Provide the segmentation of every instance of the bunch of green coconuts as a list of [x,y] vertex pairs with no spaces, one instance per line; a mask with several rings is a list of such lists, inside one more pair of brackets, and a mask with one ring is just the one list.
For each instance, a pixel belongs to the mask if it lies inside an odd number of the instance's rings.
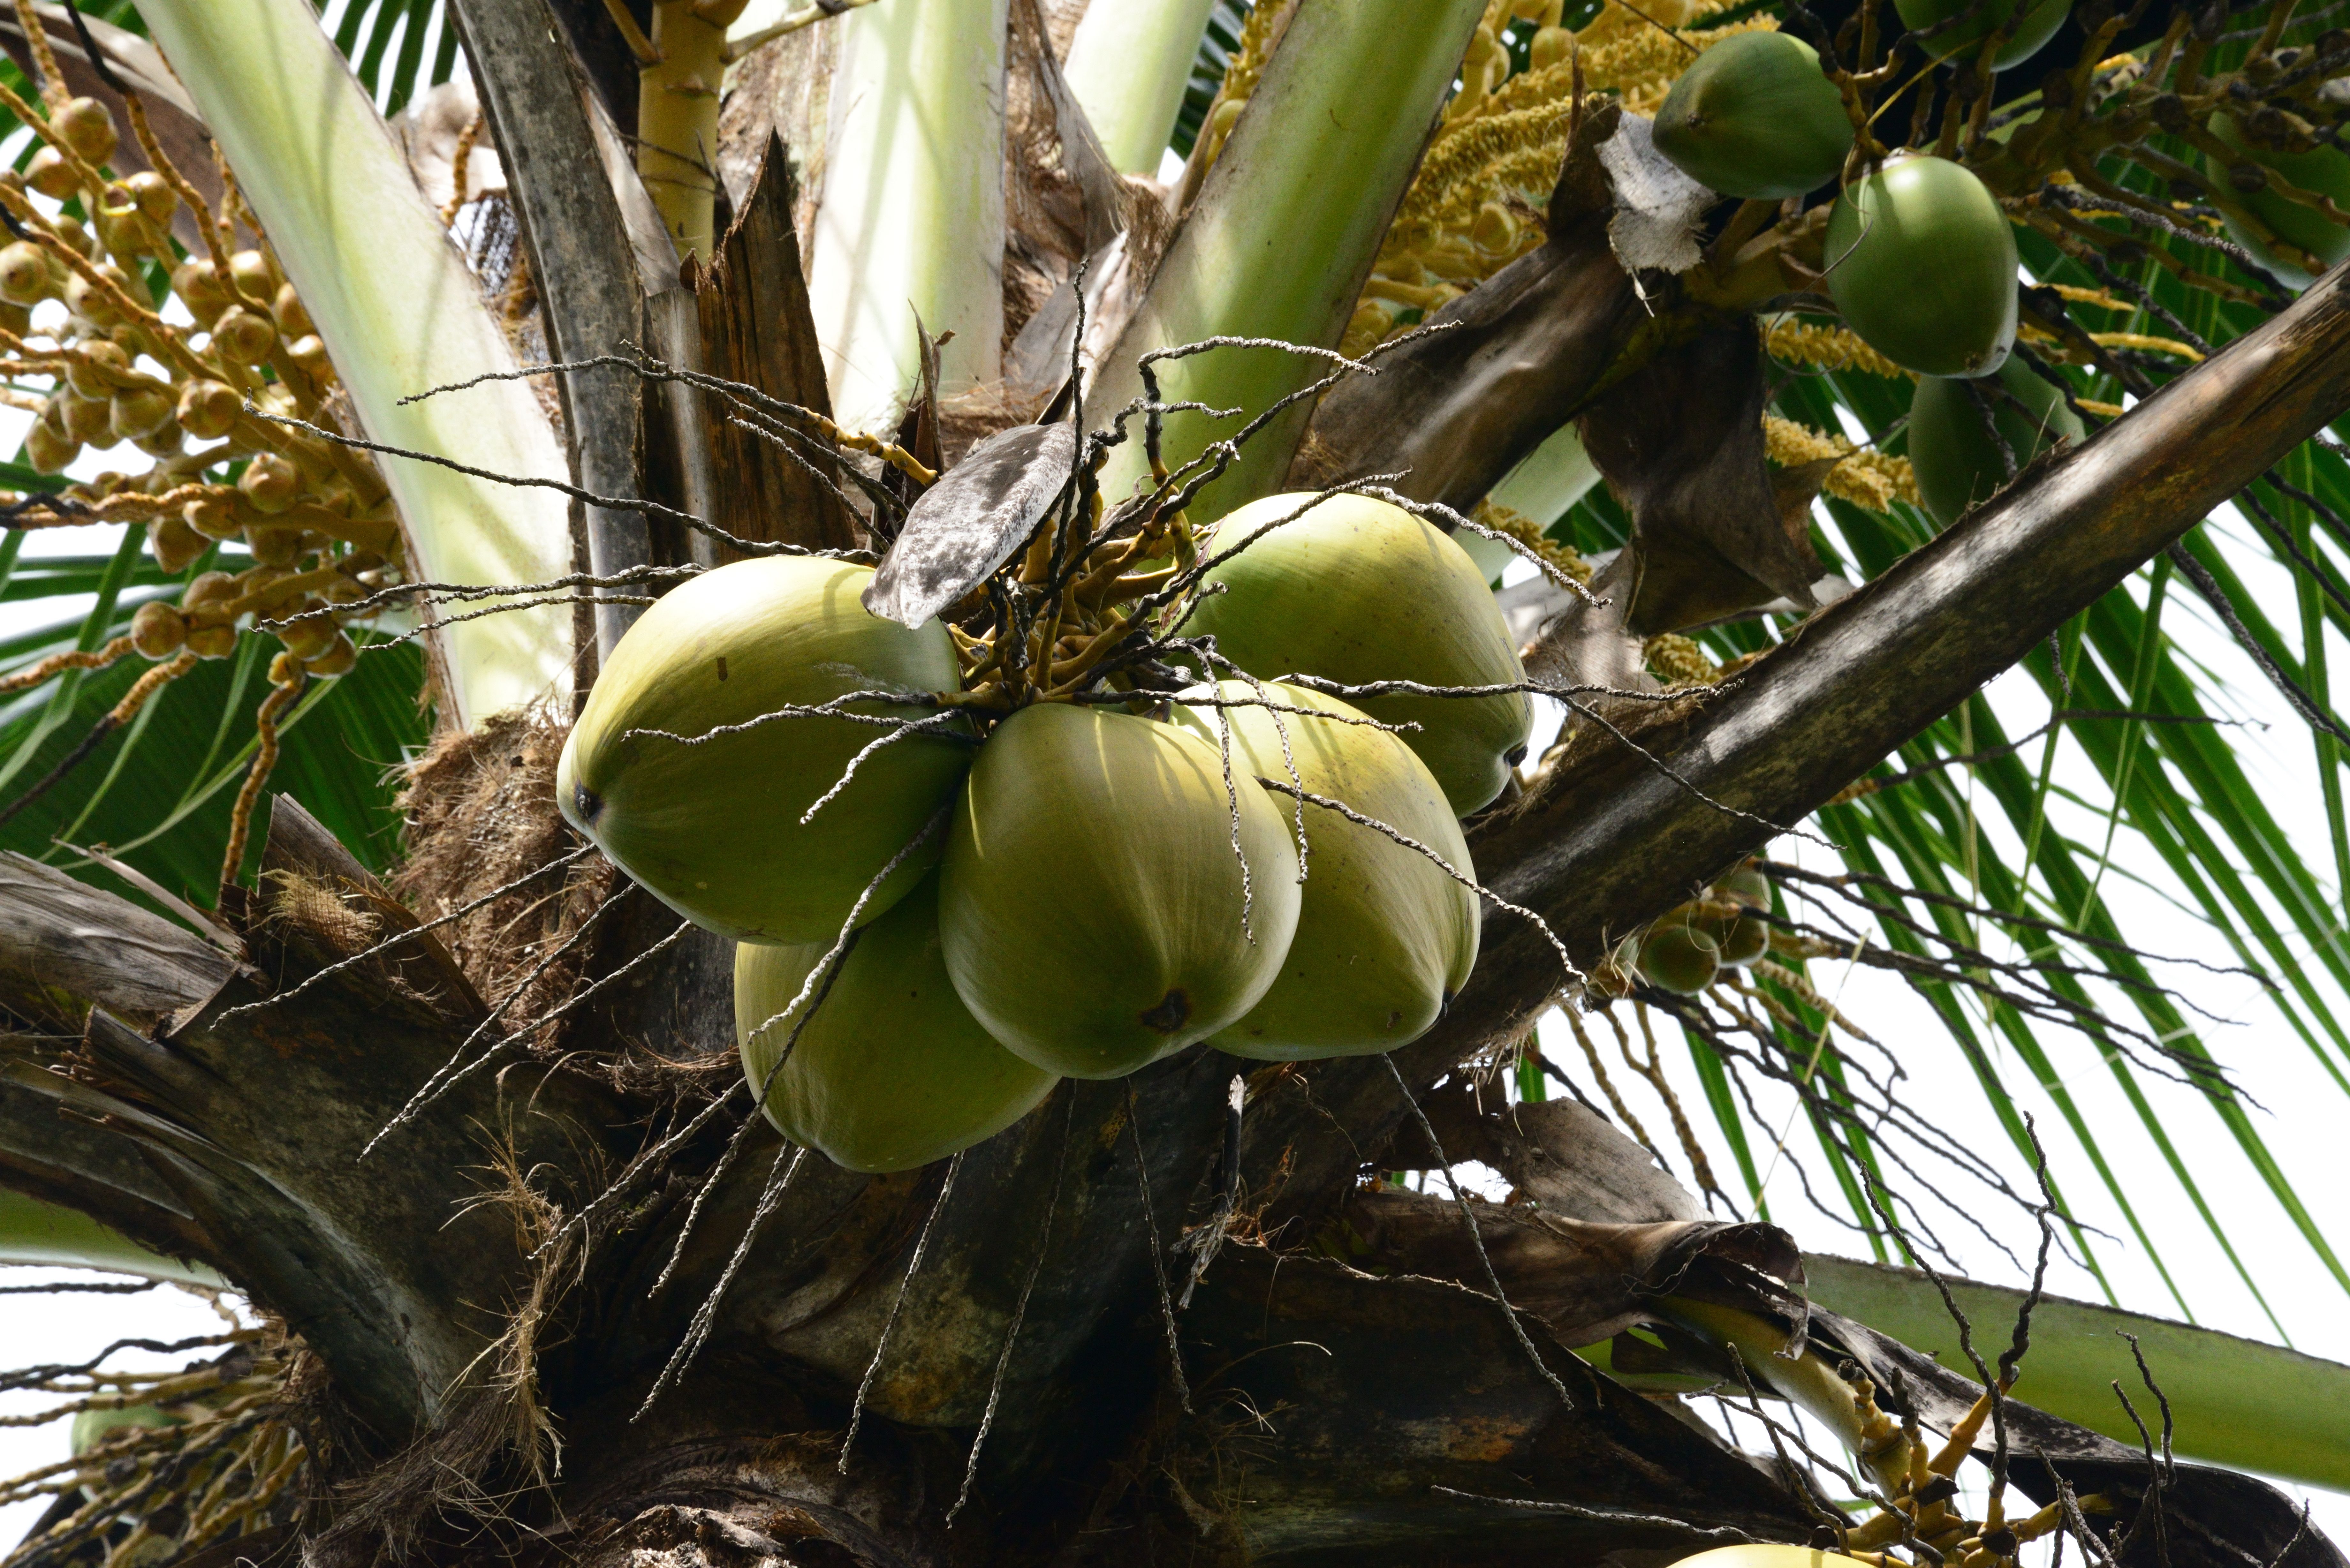
[[1686,995],[1699,994],[1715,982],[1722,970],[1748,968],[1762,960],[1771,949],[1771,929],[1762,913],[1771,908],[1773,888],[1766,875],[1748,865],[1716,881],[1700,898],[1679,905],[1659,918],[1644,933],[1624,939],[1611,956],[1612,973],[1594,977],[1600,989],[1611,992],[1628,990],[1633,976],[1662,990]]
[[[1139,630],[1185,639],[1195,684],[1139,690],[1128,676],[1016,706],[983,702],[941,621],[908,628],[866,610],[868,568],[821,557],[765,557],[697,576],[657,602],[614,649],[565,747],[556,783],[563,811],[628,874],[692,922],[737,940],[735,1023],[747,1077],[779,1130],[853,1169],[909,1169],[968,1147],[1024,1116],[1062,1076],[1114,1079],[1201,1041],[1243,1058],[1285,1061],[1390,1051],[1426,1032],[1467,979],[1479,950],[1479,911],[1460,819],[1493,801],[1523,754],[1533,716],[1521,662],[1483,575],[1452,538],[1408,511],[1368,497],[1276,495],[1229,513],[1199,543],[1204,573]],[[1350,689],[1394,680],[1482,695],[1386,691],[1342,700],[1289,676]],[[1195,664],[1211,637],[1222,680]]]
[[[1723,194],[1766,202],[1803,198],[1847,173],[1829,216],[1823,245],[1826,288],[1847,326],[1873,348],[1919,377],[1908,428],[1909,451],[1925,509],[1945,525],[2002,487],[2012,472],[2058,439],[2079,441],[2085,431],[2057,389],[2012,355],[2017,331],[2018,250],[1997,197],[1963,164],[1930,154],[1900,151],[1877,167],[1849,170],[1856,130],[1843,95],[1809,45],[1783,32],[1737,34],[1706,50],[1672,86],[1653,123],[1656,148],[1689,176]],[[1903,23],[1916,30],[1965,19],[1932,35],[1930,48],[1946,57],[1981,46],[1996,27],[2007,35],[1992,63],[2005,69],[2038,52],[2065,19],[2071,0],[1897,0]]]

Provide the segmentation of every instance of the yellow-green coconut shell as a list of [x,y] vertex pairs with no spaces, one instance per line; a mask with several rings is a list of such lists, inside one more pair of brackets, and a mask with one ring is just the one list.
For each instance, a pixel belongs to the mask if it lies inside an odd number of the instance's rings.
[[161,1429],[186,1424],[183,1417],[171,1414],[154,1405],[140,1405],[109,1409],[87,1409],[77,1414],[70,1427],[69,1447],[72,1456],[78,1458],[103,1441],[109,1435],[122,1428]]
[[[734,975],[736,1034],[746,1075],[777,1130],[854,1171],[886,1172],[919,1168],[982,1141],[1023,1117],[1046,1096],[1058,1078],[1004,1051],[962,1003],[947,971],[938,929],[938,877],[934,874],[859,932],[822,1002],[801,1026],[806,1008],[782,1018],[831,945],[737,945]],[[800,1033],[776,1068],[796,1025]]]
[[[959,802],[942,867],[940,926],[947,968],[965,1005],[1006,1048],[1045,1071],[1090,1079],[1118,1077],[1234,1023],[1273,986],[1297,926],[1300,904],[1295,852],[1278,806],[1250,777],[1235,769],[1236,830],[1218,749],[1185,728],[1097,708],[1040,702],[1011,715],[987,739]],[[1236,832],[1248,867],[1249,930],[1243,931],[1243,873],[1232,842]]]
[[1824,75],[1813,47],[1783,32],[1755,32],[1731,36],[1707,49],[1676,78],[1653,122],[1655,148],[1684,172],[1714,191],[1748,199],[1778,200],[1805,194],[1835,177],[1852,147],[1854,129],[1839,91]]
[[[917,693],[956,689],[958,670],[946,630],[934,621],[912,630],[868,614],[858,600],[870,569],[812,557],[772,557],[729,565],[688,581],[656,602],[622,639],[599,674],[558,764],[557,800],[567,817],[633,878],[695,924],[743,941],[829,943],[867,887],[950,798],[972,755],[968,741],[927,733],[902,740],[867,757],[848,786],[804,826],[800,816],[838,781],[858,753],[887,731],[832,715],[780,717],[693,745],[634,731],[657,730],[691,737],[868,690]],[[902,897],[939,857],[937,840],[908,857],[865,907],[868,919]],[[915,719],[929,711],[875,700],[852,705],[857,713]]]
[[1908,369],[1938,377],[1976,377],[1993,373],[2006,360],[2014,341],[2017,322],[2018,254],[2010,224],[1997,201],[1975,175],[1953,161],[1928,155],[1898,159],[1845,189],[1832,210],[1824,244],[1828,289],[1847,326],[1871,346]]
[[[2334,222],[2318,210],[2292,202],[2272,189],[2236,197],[2268,233],[2260,233],[2230,213],[2223,217],[2226,233],[2283,284],[2300,290],[2314,280],[2307,268],[2282,259],[2274,249],[2273,240],[2282,240],[2309,253],[2329,267],[2350,256],[2350,228]],[[2246,161],[2254,162],[2298,189],[2330,198],[2337,206],[2350,209],[2350,155],[2323,143],[2299,154],[2251,146],[2234,119],[2226,114],[2214,114],[2209,123],[2212,134]],[[2214,176],[2225,184],[2227,174],[2219,159],[2209,159]]]
[[1866,1568],[1857,1558],[1810,1547],[1781,1543],[1756,1542],[1710,1549],[1678,1561],[1671,1568]]
[[1981,53],[1973,47],[1998,27],[2009,35],[1994,54],[1994,69],[2005,70],[2033,57],[2050,41],[2070,14],[2072,0],[1896,0],[1896,8],[1905,26],[1918,31],[1971,12],[1970,19],[1939,32],[1923,43],[1938,59],[1963,56],[1971,61]]
[[[1296,933],[1275,983],[1246,1015],[1209,1041],[1230,1054],[1262,1060],[1296,1060],[1383,1052],[1408,1044],[1432,1025],[1468,978],[1479,949],[1477,897],[1425,857],[1326,807],[1304,805],[1305,873]],[[1426,765],[1395,733],[1357,722],[1359,711],[1336,699],[1276,682],[1266,689],[1271,701],[1335,717],[1274,711],[1262,705],[1224,708],[1237,774],[1270,778],[1344,804],[1432,849],[1464,876],[1474,877],[1469,849],[1449,804]],[[1189,707],[1181,716],[1214,745],[1218,736],[1215,710]],[[1255,701],[1258,694],[1249,684],[1226,681],[1216,690],[1226,701]],[[1273,794],[1295,837],[1298,817],[1295,797]],[[1277,723],[1288,731],[1288,758]]]
[[[1299,672],[1352,685],[1400,679],[1434,686],[1496,686],[1526,680],[1508,628],[1481,571],[1451,537],[1409,512],[1373,497],[1332,496],[1205,574],[1203,587],[1223,590],[1202,595],[1183,628],[1185,635],[1215,635],[1219,653],[1250,674],[1267,680]],[[1523,691],[1467,699],[1407,694],[1350,700],[1365,712],[1389,723],[1418,722],[1403,738],[1429,766],[1457,815],[1467,815],[1494,800],[1524,752],[1532,722],[1532,704]],[[1206,548],[1211,556],[1227,551],[1308,504],[1310,494],[1281,494],[1255,501],[1222,519]]]

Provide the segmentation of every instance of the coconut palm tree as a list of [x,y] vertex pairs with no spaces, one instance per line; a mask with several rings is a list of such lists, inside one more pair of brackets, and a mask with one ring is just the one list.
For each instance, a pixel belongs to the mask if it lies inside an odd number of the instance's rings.
[[[54,1501],[12,1563],[559,1555],[608,1563],[1658,1562],[1757,1543],[1997,1568],[2070,1545],[2101,1563],[2338,1563],[2262,1472],[2344,1485],[2350,1367],[2150,1315],[2170,1303],[2052,1299],[2044,1272],[2167,1239],[2064,1086],[2063,1053],[2113,1073],[2222,1246],[2229,1239],[2146,1082],[2216,1118],[2335,1278],[2350,1282],[2260,1136],[2257,1069],[2205,1046],[2183,972],[2136,945],[2115,845],[2158,858],[2337,1081],[2350,1048],[2323,989],[2350,983],[2333,909],[2350,877],[2324,635],[2345,626],[2350,471],[2328,428],[2350,405],[2342,34],[2292,8],[1604,0],[1089,0],[376,4],[156,0],[74,13],[20,0],[0,103],[29,134],[21,180],[0,189],[0,350],[34,426],[10,482],[0,877],[0,1256],[226,1282],[255,1315],[172,1374],[41,1366],[15,1377],[78,1412],[78,1458],[9,1486]],[[894,691],[925,723],[1003,724],[1033,697],[1130,708],[1216,652],[1181,630],[1229,514],[1294,492],[1369,496],[1484,578],[1560,731],[1459,828],[1484,924],[1475,967],[1427,1033],[1389,1053],[1259,1064],[1197,1044],[1117,1079],[1066,1079],[992,1137],[913,1169],[862,1172],[775,1128],[737,1061],[735,950],[556,782],[567,734],[650,607],[757,560],[879,562],[881,599],[952,622],[955,691]],[[2312,732],[2335,874],[2303,864],[2162,612],[2178,592],[2202,600]],[[1924,999],[2010,1139],[1978,1149],[1809,975],[1831,961],[1893,971]],[[1872,1260],[1804,1255],[1762,1202],[1783,1100],[1817,1145],[1791,1159]],[[2020,668],[2055,710],[2044,732],[2011,736],[1984,688]],[[21,556],[33,530],[136,523],[106,556]],[[2014,1287],[1959,1277],[1951,1223],[2014,1248]],[[1653,1139],[1593,1043],[1610,1033],[1670,1124]],[[2125,1218],[2123,1241],[2082,1224],[2045,1144]],[[818,1018],[865,906],[798,971]],[[2054,768],[2064,741],[2085,757],[2102,836],[2082,832]],[[2258,555],[2293,574],[2293,616],[2245,588]],[[1377,645],[1409,618],[1373,599],[1347,629]],[[2230,504],[2256,524],[2250,547],[2198,526]],[[109,443],[137,446],[145,473],[84,473]],[[2023,1116],[2016,1072],[2049,1095],[2062,1128]],[[715,867],[766,828],[712,824]],[[1747,1447],[1696,1416],[1700,1393],[1736,1411]],[[1497,694],[1454,678],[1430,713]]]

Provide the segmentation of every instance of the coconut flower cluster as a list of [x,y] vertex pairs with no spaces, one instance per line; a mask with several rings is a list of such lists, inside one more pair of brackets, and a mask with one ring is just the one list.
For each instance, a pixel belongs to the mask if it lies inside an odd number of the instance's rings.
[[[147,169],[118,176],[111,170],[123,130],[106,103],[65,95],[36,18],[26,16],[47,83],[41,111],[0,88],[0,98],[42,140],[23,171],[0,174],[0,208],[13,239],[0,248],[0,343],[13,383],[47,381],[46,395],[17,391],[11,400],[38,409],[25,456],[37,472],[59,475],[88,449],[129,444],[153,461],[150,469],[6,498],[16,527],[109,521],[144,524],[156,566],[182,575],[220,544],[243,545],[251,566],[195,575],[176,600],[142,604],[119,649],[159,660],[227,657],[244,626],[274,622],[286,658],[274,674],[279,684],[348,672],[356,659],[347,608],[400,578],[403,546],[387,486],[367,456],[280,421],[331,427],[338,379],[326,348],[224,170],[224,207],[217,213],[161,151],[134,92],[124,95]],[[188,218],[203,249],[192,254],[174,238],[174,221]],[[170,297],[186,308],[189,323],[164,319]],[[45,214],[29,192],[53,198],[64,210]],[[254,244],[236,246],[240,226]]]
[[1381,499],[1342,494],[1270,496],[1196,532],[1181,512],[1122,538],[1041,524],[1030,549],[939,618],[908,626],[872,612],[874,572],[842,560],[785,556],[731,565],[693,578],[655,603],[608,660],[567,742],[556,781],[562,808],[622,869],[691,921],[737,940],[736,1026],[749,1080],[780,1129],[855,1169],[908,1169],[970,1146],[1027,1113],[1061,1077],[1115,1078],[1202,1041],[1242,1058],[1284,1061],[1389,1051],[1425,1033],[1468,979],[1479,945],[1478,888],[1459,820],[1492,802],[1524,753],[1532,716],[1525,674],[1483,576],[1448,534]]

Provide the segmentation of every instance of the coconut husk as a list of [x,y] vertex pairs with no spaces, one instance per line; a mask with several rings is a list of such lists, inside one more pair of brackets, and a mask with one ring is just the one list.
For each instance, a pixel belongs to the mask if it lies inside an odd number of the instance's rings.
[[[577,849],[578,841],[556,808],[555,773],[567,729],[543,708],[501,716],[471,733],[445,733],[412,765],[400,799],[407,858],[391,880],[396,894],[423,919],[436,919]],[[441,938],[474,988],[493,1005],[504,1001],[546,956],[567,941],[612,889],[617,873],[600,856],[588,856],[565,870],[525,883],[442,929]],[[593,955],[593,943],[585,943],[528,981],[528,994],[516,998],[508,1014],[518,1023],[545,1012],[570,993]],[[552,1033],[534,1047],[554,1048]]]

